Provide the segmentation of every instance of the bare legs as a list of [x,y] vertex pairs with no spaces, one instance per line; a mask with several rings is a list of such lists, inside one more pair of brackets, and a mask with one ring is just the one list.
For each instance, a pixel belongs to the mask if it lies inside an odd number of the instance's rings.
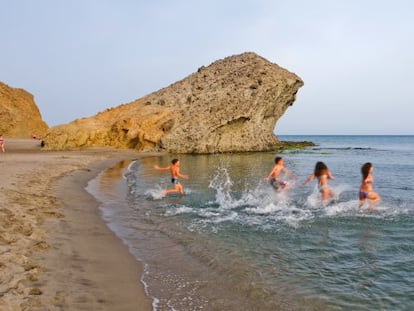
[[369,201],[369,210],[374,210],[374,206],[380,201],[380,197],[377,193],[373,192],[369,192],[366,197],[367,198],[360,199],[360,202],[359,207],[362,207],[365,202],[366,199],[370,200]]
[[182,186],[180,183],[177,183],[176,185],[175,183],[173,189],[164,190],[163,193],[165,195],[173,193],[178,193],[182,195],[184,195],[185,194]]
[[327,203],[328,199],[330,198],[334,199],[335,197],[335,195],[333,191],[328,188],[324,187],[326,188],[321,189],[320,192],[322,196],[322,202]]

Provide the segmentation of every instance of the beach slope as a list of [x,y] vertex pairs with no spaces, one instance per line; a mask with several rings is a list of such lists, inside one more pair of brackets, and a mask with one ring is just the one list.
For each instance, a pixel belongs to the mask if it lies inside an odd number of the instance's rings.
[[152,310],[151,301],[146,295],[140,280],[142,273],[142,265],[129,253],[127,248],[106,226],[100,215],[97,202],[85,190],[88,181],[93,178],[102,170],[123,159],[131,159],[139,157],[139,153],[129,150],[95,149],[79,151],[45,152],[40,149],[40,142],[36,140],[6,139],[6,152],[0,154],[1,175],[0,182],[0,310]]

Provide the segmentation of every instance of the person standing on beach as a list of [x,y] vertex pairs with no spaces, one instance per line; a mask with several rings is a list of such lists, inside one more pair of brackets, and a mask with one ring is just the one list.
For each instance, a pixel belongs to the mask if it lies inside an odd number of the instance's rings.
[[280,174],[282,173],[288,176],[295,177],[297,177],[296,176],[287,170],[284,166],[284,160],[280,157],[276,157],[274,163],[275,161],[275,164],[272,169],[270,173],[264,179],[269,182],[272,187],[276,190],[283,190],[287,188],[289,184],[288,182],[283,180],[280,178]]
[[2,134],[0,134],[0,150],[3,152],[5,152],[5,148],[4,139]]
[[304,184],[306,185],[306,184],[310,182],[315,178],[317,178],[318,186],[318,188],[322,196],[322,202],[325,204],[330,196],[333,200],[335,197],[335,195],[333,191],[329,188],[328,183],[328,179],[334,179],[333,175],[331,173],[324,162],[317,162],[315,166],[314,173],[308,177]]
[[173,189],[164,190],[163,193],[165,195],[172,193],[178,193],[182,195],[184,195],[185,194],[182,186],[178,179],[179,177],[181,178],[188,179],[188,175],[184,175],[179,172],[180,162],[178,159],[173,159],[171,162],[172,164],[166,167],[160,167],[157,165],[154,166],[154,169],[159,170],[170,170],[171,176],[171,181],[173,185]]
[[369,201],[369,209],[372,210],[374,209],[374,205],[380,201],[380,197],[377,193],[373,192],[373,188],[372,184],[374,180],[372,174],[373,168],[372,163],[368,162],[362,165],[361,169],[362,179],[359,191],[359,208],[362,207],[365,202],[366,199],[370,200]]

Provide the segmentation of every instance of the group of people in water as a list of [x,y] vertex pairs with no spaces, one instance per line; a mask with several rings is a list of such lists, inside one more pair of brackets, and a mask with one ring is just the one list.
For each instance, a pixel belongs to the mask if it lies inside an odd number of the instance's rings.
[[[380,197],[377,193],[373,191],[373,166],[369,161],[361,166],[362,179],[359,189],[359,207],[362,207],[367,199],[369,202],[369,209],[374,209],[375,204],[379,202]],[[322,202],[325,203],[335,199],[335,195],[328,184],[328,179],[335,179],[324,162],[320,161],[316,163],[313,173],[305,180],[304,185],[305,185],[316,179],[317,181],[318,188],[322,198]],[[288,177],[295,178],[297,177],[295,175],[285,168],[283,158],[281,157],[276,157],[274,166],[268,175],[264,178],[276,191],[283,191],[289,187],[289,183],[282,179],[282,174]],[[178,193],[184,195],[183,187],[179,181],[179,178],[188,179],[188,176],[180,173],[180,161],[177,159],[172,159],[171,165],[164,167],[154,166],[154,169],[159,170],[169,170],[171,175],[171,181],[173,185],[173,189],[164,190],[163,194]]]
[[[369,200],[369,208],[372,210],[375,204],[380,201],[380,197],[377,193],[373,191],[373,167],[372,163],[368,162],[362,165],[361,170],[362,177],[359,189],[359,207],[363,206],[367,199]],[[335,198],[335,194],[328,185],[328,179],[335,179],[324,162],[318,161],[315,166],[314,171],[305,181],[304,186],[316,178],[317,182],[317,185],[323,201],[325,203]],[[289,184],[281,178],[281,173],[296,178],[293,174],[284,167],[284,160],[280,157],[276,157],[274,166],[270,172],[265,178],[276,190],[283,190],[287,188]]]

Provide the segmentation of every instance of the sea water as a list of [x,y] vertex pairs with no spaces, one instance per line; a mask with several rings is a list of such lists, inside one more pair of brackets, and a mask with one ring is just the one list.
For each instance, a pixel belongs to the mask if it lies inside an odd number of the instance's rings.
[[[414,136],[279,136],[280,140],[300,141],[307,140],[316,143],[315,147],[277,152],[201,155],[168,155],[144,157],[132,162],[123,162],[101,174],[89,184],[88,190],[100,200],[102,214],[109,227],[121,238],[138,260],[143,261],[145,270],[142,280],[148,294],[153,300],[154,310],[411,310],[414,306]],[[358,190],[361,179],[360,168],[365,161],[374,165],[374,190],[382,197],[380,202],[372,212],[365,206],[358,208]],[[324,161],[335,178],[328,182],[336,197],[335,201],[327,205],[321,203],[315,180],[306,186],[302,184],[312,172],[317,161]],[[153,170],[154,165],[167,166],[174,157],[181,159],[180,173],[189,175],[189,180],[181,180],[186,196],[171,195],[164,198],[161,191],[171,187],[169,172]],[[289,179],[290,188],[282,192],[275,191],[264,179],[273,167],[275,156],[283,156],[286,169],[297,175],[296,179]]]

